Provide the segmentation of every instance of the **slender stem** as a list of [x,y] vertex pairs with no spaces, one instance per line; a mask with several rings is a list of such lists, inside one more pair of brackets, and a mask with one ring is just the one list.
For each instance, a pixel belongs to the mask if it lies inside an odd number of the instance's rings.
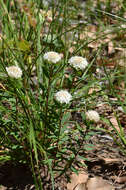
[[51,65],[50,70],[50,74],[48,83],[47,92],[46,102],[45,115],[45,119],[44,132],[43,136],[45,136],[43,138],[45,142],[46,130],[47,130],[46,126],[48,114],[48,109],[49,99],[49,95],[51,87],[51,85],[52,79],[51,81],[53,73],[53,68]]
[[62,122],[62,118],[63,112],[62,111],[62,107],[60,107],[60,111],[59,124],[59,129],[58,133],[57,146],[58,147],[57,150],[57,152],[59,148],[58,143],[60,139],[60,136],[62,124],[61,120]]
[[[59,150],[59,145],[58,145],[60,138],[60,136],[62,124],[61,120],[62,122],[62,118],[63,112],[62,111],[62,107],[60,107],[60,111],[59,122],[59,128],[57,142],[56,141],[57,148],[55,153],[55,157],[56,156]],[[55,168],[56,159],[55,158],[53,164],[52,168]]]

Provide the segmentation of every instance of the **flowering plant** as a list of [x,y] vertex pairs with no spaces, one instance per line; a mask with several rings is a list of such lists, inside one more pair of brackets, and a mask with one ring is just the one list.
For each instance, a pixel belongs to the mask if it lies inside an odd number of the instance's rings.
[[[43,60],[41,69],[43,69],[43,73],[41,77],[36,73],[37,79],[37,84],[32,84],[33,86],[29,85],[31,84],[32,77],[25,80],[25,73],[21,70],[19,66],[9,66],[5,68],[6,73],[7,71],[6,79],[12,79],[10,81],[12,86],[10,87],[8,86],[8,95],[12,94],[14,101],[11,106],[16,108],[16,115],[17,123],[14,124],[15,127],[10,127],[13,132],[13,136],[11,135],[13,139],[18,138],[20,142],[20,147],[17,146],[19,142],[15,141],[14,146],[8,148],[14,153],[19,148],[23,155],[16,158],[19,162],[23,161],[26,162],[26,155],[30,163],[30,155],[32,154],[33,159],[38,165],[40,157],[42,157],[42,163],[45,164],[46,163],[48,167],[53,169],[53,172],[59,169],[58,163],[60,163],[60,160],[64,160],[68,159],[69,164],[66,162],[62,169],[60,166],[60,175],[66,171],[70,166],[71,170],[74,166],[72,164],[74,160],[78,155],[78,151],[76,151],[76,148],[69,152],[68,144],[73,138],[77,147],[78,140],[79,142],[85,133],[76,140],[74,139],[73,134],[72,130],[78,128],[78,125],[74,124],[72,126],[72,114],[72,105],[74,101],[77,102],[74,96],[77,86],[75,83],[71,87],[66,85],[64,89],[64,85],[68,79],[63,76],[67,70],[73,64],[67,64],[70,62],[67,58],[65,63],[63,59],[59,53],[52,51],[43,54]],[[77,64],[81,65],[80,68],[84,69],[87,65],[83,66],[83,57],[79,57],[79,60],[77,60]],[[73,75],[71,72],[71,78],[72,76],[74,81],[75,74],[73,70]],[[21,77],[20,83],[22,83],[19,88],[19,82],[18,82]],[[32,72],[36,71],[36,67]],[[16,79],[16,83],[12,81]],[[71,130],[68,126],[71,125]],[[79,128],[80,131],[84,131],[83,130]],[[67,151],[63,156],[65,150]],[[13,147],[17,148],[13,150]],[[23,131],[20,133],[21,129]],[[31,151],[29,151],[29,146]],[[79,78],[77,82],[79,82]],[[40,87],[37,89],[36,87]],[[76,123],[76,121],[73,122]]]
[[[1,70],[3,74],[2,79],[3,84],[1,85],[2,89],[1,114],[0,118],[1,126],[0,130],[1,146],[5,147],[3,160],[10,160],[15,162],[28,164],[29,168],[32,170],[35,177],[36,189],[42,189],[42,184],[40,172],[42,167],[48,169],[48,173],[46,177],[50,176],[54,190],[54,180],[56,172],[58,172],[57,178],[58,177],[65,173],[66,174],[69,169],[77,173],[77,171],[74,165],[75,160],[81,158],[80,152],[85,151],[84,144],[84,139],[88,134],[88,130],[82,128],[79,121],[74,116],[75,111],[80,111],[80,115],[85,115],[84,105],[83,103],[86,96],[85,94],[78,96],[80,90],[83,89],[84,73],[86,69],[88,70],[88,61],[82,56],[73,56],[69,53],[67,47],[61,48],[63,45],[59,36],[54,39],[52,34],[55,27],[50,29],[51,30],[51,38],[48,43],[43,42],[40,35],[41,31],[41,26],[45,24],[45,20],[43,21],[40,14],[36,14],[37,21],[33,23],[31,17],[31,11],[28,13],[29,23],[28,31],[24,29],[23,36],[27,36],[28,40],[32,36],[31,41],[19,39],[12,41],[12,47],[9,46],[10,43],[4,38],[2,38],[2,48],[6,44],[7,48],[3,48],[1,55]],[[22,5],[21,11],[25,14],[24,6]],[[84,165],[80,160],[77,164]],[[84,116],[83,118],[83,122],[85,122]],[[53,27],[53,24],[49,27]],[[80,71],[78,76],[78,70]]]

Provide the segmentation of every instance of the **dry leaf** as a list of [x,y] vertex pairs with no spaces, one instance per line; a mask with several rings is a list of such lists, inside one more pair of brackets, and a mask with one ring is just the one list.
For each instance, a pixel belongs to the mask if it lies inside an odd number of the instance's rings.
[[108,44],[108,54],[110,54],[114,53],[114,46],[112,41],[111,40]]
[[71,181],[71,183],[68,183],[67,186],[67,190],[73,190],[77,185],[82,183],[86,183],[86,182],[88,178],[88,174],[82,171],[80,171],[80,173],[78,175],[74,173],[72,173],[71,177],[70,175]]
[[85,35],[86,34],[82,33],[80,35],[80,40],[84,40],[85,39]]
[[80,35],[80,39],[83,40],[88,38],[95,39],[96,38],[97,26],[93,25],[91,25],[87,27],[86,30],[87,31],[82,32]]
[[112,158],[102,158],[105,162],[106,164],[113,163],[121,162],[123,161],[119,158],[114,158],[116,159]]
[[93,25],[89,25],[87,28],[87,36],[92,38],[96,38],[97,26]]
[[74,46],[69,48],[69,52],[72,54],[74,52],[75,48]]
[[7,90],[6,89],[2,83],[0,83],[0,88],[2,88],[3,90]]
[[113,180],[114,178],[116,182],[119,183],[125,183],[126,181],[126,176],[119,177],[115,176],[113,176]]
[[117,64],[121,67],[126,67],[126,48],[123,48],[115,47],[116,52],[117,50],[116,57],[117,61],[118,60]]
[[98,92],[100,89],[97,87],[91,87],[89,90],[88,94],[92,94],[94,92]]
[[120,130],[116,117],[113,116],[110,120],[110,121],[117,130],[119,133],[120,131]]
[[86,184],[84,183],[80,183],[82,184],[78,184],[74,189],[75,190],[86,190]]
[[37,21],[36,20],[33,16],[32,18],[32,15],[29,14],[28,17],[29,24],[34,28],[36,28]]
[[87,183],[86,186],[88,190],[114,190],[115,189],[112,185],[108,184],[106,180],[104,180],[100,177],[93,177],[95,178],[90,178]]
[[2,185],[0,185],[0,190],[7,190],[7,187],[6,187]]
[[90,43],[89,42],[88,47],[95,49],[96,49],[100,46],[100,42],[99,41],[95,41]]

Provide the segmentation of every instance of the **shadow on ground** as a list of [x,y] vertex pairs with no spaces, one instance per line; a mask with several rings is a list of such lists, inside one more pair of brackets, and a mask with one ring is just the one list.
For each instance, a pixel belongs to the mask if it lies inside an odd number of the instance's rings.
[[34,190],[33,180],[32,173],[29,171],[27,166],[25,165],[21,165],[15,166],[9,163],[7,163],[1,166],[0,167],[0,186],[1,184],[0,190],[2,190],[2,188],[3,186],[3,189],[8,190]]

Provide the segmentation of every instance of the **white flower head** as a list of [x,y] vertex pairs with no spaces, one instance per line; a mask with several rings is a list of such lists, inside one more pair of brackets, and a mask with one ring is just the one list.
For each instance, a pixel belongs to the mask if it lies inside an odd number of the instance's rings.
[[45,61],[46,60],[50,62],[55,63],[56,63],[60,61],[61,59],[61,55],[56,52],[51,51],[46,53],[45,53],[43,57]]
[[6,70],[9,76],[13,78],[17,78],[15,79],[21,78],[22,74],[22,70],[17,66],[8,66],[10,67],[6,67]]
[[95,123],[99,122],[100,118],[99,113],[93,110],[90,110],[86,112],[86,118],[91,121],[94,121]]
[[86,59],[87,58],[84,58],[80,56],[75,56],[71,57],[68,61],[69,64],[70,62],[70,65],[74,67],[74,68],[78,70],[78,69],[83,70],[87,67],[88,63]]
[[61,90],[59,91],[55,94],[55,98],[58,102],[62,103],[66,103],[67,104],[71,101],[72,97],[70,93],[66,90]]

